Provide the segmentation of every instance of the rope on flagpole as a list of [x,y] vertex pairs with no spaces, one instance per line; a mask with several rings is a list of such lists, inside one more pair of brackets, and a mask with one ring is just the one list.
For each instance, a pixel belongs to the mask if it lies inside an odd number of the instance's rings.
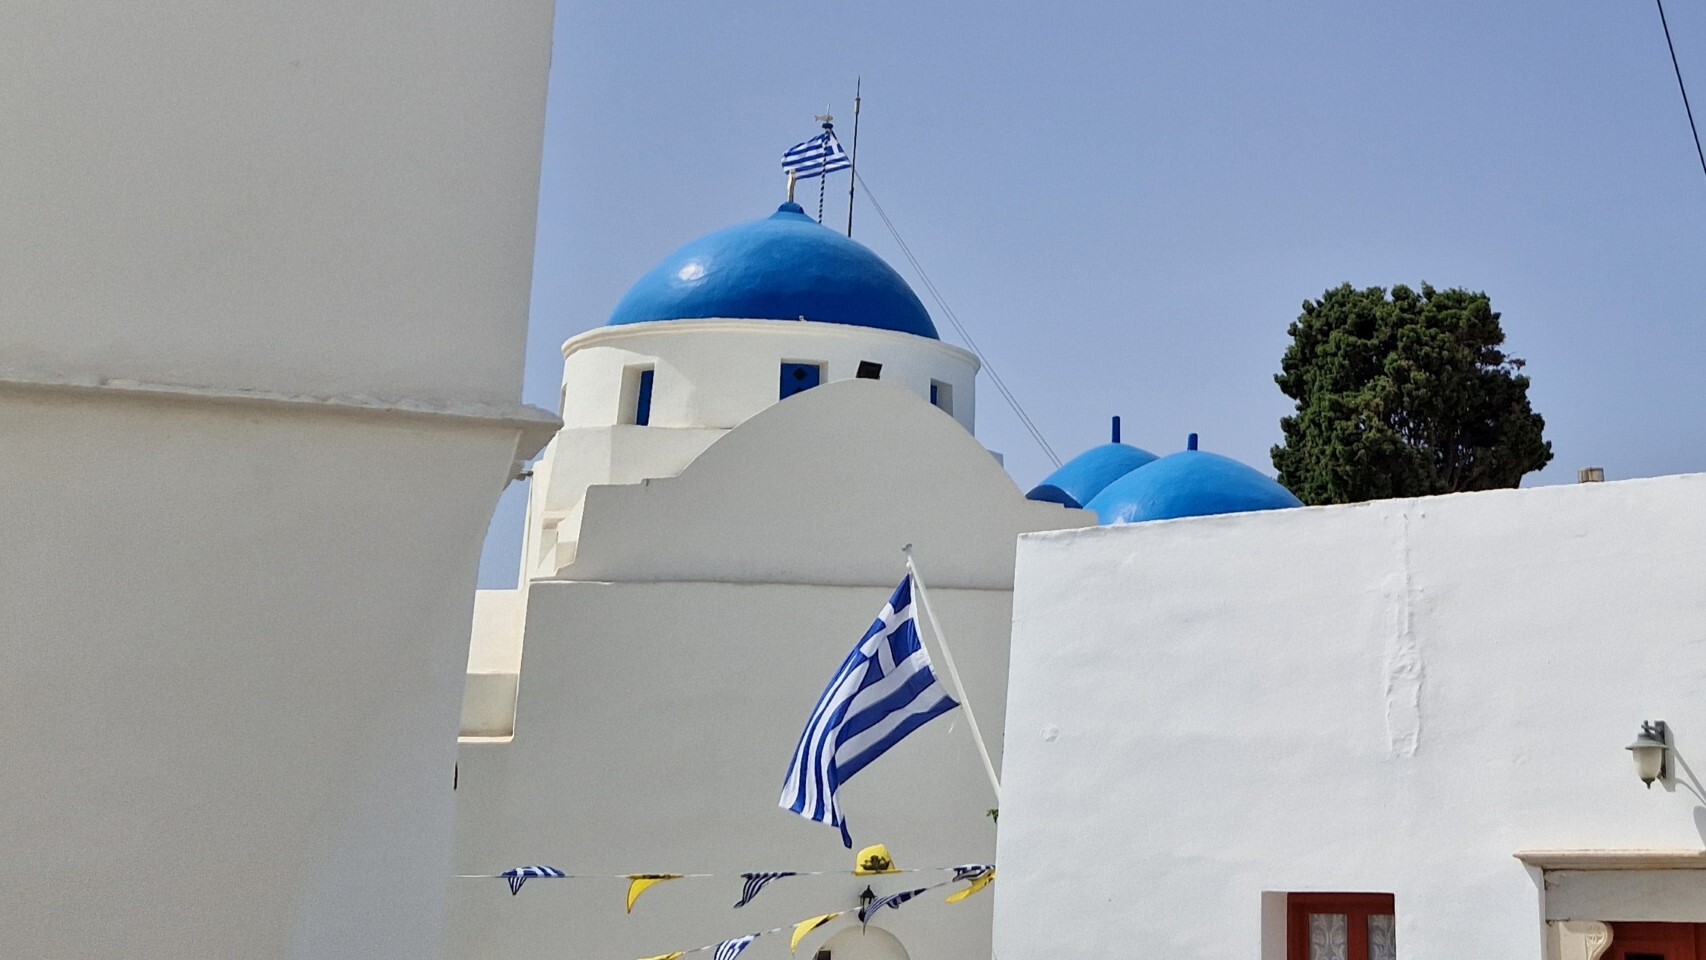
[[[818,224],[822,224],[824,215],[826,187],[828,170],[823,168],[818,175],[820,187],[820,192],[817,219]],[[826,113],[817,117],[826,135],[833,136],[833,118],[828,111],[830,107],[826,106]]]
[[925,585],[917,570],[912,551],[912,543],[903,547],[908,572],[912,576],[915,589],[931,629],[943,654],[943,659],[965,715],[973,738],[999,807],[1000,801],[1000,785],[998,776],[966,693],[946,638],[942,631],[930,605]]

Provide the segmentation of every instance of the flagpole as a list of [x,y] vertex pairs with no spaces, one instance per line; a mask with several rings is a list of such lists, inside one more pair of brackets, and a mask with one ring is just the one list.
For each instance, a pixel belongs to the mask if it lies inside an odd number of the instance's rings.
[[1000,802],[1000,783],[993,763],[966,693],[946,638],[933,613],[923,581],[917,570],[912,553],[912,543],[903,547],[908,572],[912,577],[919,601],[943,655],[944,662],[966,717],[968,725],[995,796],[998,807]]
[[862,77],[856,79],[855,114],[852,147],[850,158],[849,204],[847,222],[847,237],[851,239],[853,222],[855,192],[857,181],[856,167],[861,99]]

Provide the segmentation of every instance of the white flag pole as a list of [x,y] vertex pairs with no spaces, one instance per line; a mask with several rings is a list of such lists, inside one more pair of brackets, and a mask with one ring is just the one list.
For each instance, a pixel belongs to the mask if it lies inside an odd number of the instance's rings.
[[995,796],[998,807],[1000,802],[1000,785],[997,774],[948,645],[947,639],[941,630],[930,605],[924,583],[916,568],[912,554],[912,546],[909,542],[904,548],[907,569],[912,578],[919,600],[941,652],[961,708],[964,712],[973,738]]

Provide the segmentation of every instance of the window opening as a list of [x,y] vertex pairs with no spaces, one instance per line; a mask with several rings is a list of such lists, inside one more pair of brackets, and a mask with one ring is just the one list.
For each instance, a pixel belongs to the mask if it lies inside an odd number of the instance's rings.
[[929,403],[952,415],[953,409],[953,389],[951,385],[937,380],[930,380]]
[[1293,893],[1287,897],[1288,929],[1287,960],[1396,960],[1394,897],[1390,894],[1351,893]]
[[819,385],[822,381],[823,369],[821,364],[793,362],[782,362],[780,371],[779,399],[784,399]]
[[875,380],[880,378],[883,365],[880,363],[869,361],[860,361],[857,368],[856,377],[862,379],[871,379]]
[[649,424],[654,387],[654,368],[650,366],[631,366],[623,370],[618,418],[619,423],[644,426]]

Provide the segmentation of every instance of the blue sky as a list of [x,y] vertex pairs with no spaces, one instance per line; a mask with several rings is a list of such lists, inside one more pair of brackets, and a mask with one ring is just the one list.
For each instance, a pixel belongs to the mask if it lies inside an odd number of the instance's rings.
[[[1706,470],[1706,426],[1696,369],[1706,355],[1706,192],[1654,4],[1637,0],[1559,0],[1545,4],[1466,2],[1161,3],[635,2],[559,6],[544,152],[526,384],[527,402],[555,410],[563,339],[602,323],[629,284],[675,247],[714,229],[767,215],[782,198],[779,152],[816,131],[812,117],[830,104],[847,143],[855,76],[865,79],[859,169],[922,265],[1062,457],[1106,439],[1108,416],[1123,415],[1126,440],[1164,455],[1198,431],[1204,447],[1272,471],[1267,452],[1290,405],[1271,381],[1300,303],[1337,284],[1462,286],[1486,291],[1503,317],[1510,352],[1525,359],[1557,459],[1529,483],[1572,483],[1576,467],[1602,465],[1611,479]],[[1051,467],[985,378],[980,378],[978,434],[1026,489]],[[1706,5],[1673,3],[1666,11],[1698,115],[1706,105]],[[506,493],[481,562],[481,586],[513,584],[519,548],[522,490]],[[854,233],[924,290],[869,206],[860,201]],[[845,218],[846,175],[831,177],[830,224]],[[927,296],[945,340],[958,340]]]

